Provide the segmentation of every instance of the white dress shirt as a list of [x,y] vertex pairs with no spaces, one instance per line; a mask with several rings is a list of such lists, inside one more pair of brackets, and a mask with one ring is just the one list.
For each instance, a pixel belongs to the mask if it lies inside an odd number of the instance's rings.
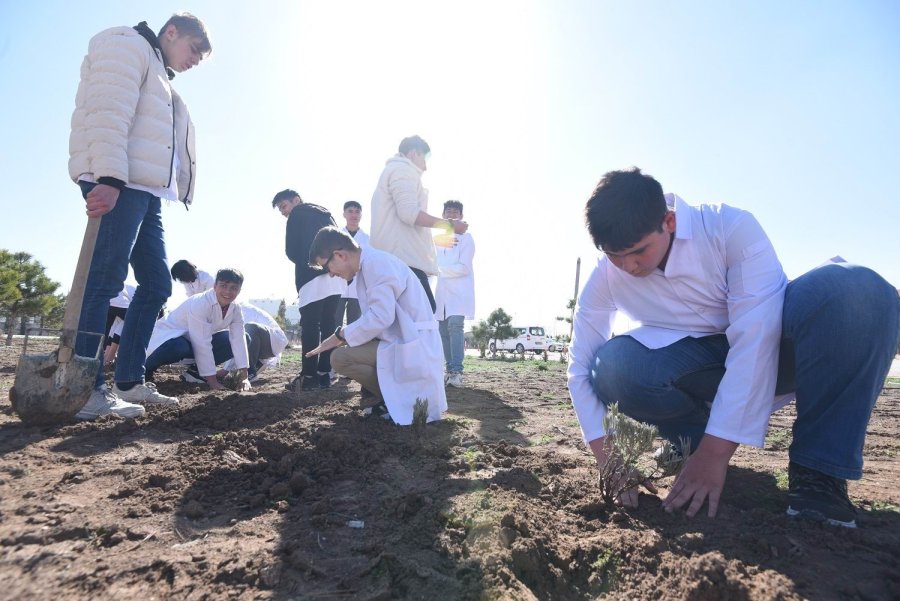
[[249,368],[248,352],[244,333],[244,321],[240,306],[235,301],[229,305],[224,316],[216,298],[215,290],[209,290],[204,293],[190,297],[172,311],[163,319],[156,322],[147,350],[147,356],[168,340],[183,336],[187,336],[191,343],[197,368],[201,376],[210,376],[216,374],[216,366],[212,349],[212,335],[227,329],[236,367],[240,369]]
[[700,337],[724,333],[731,347],[725,361],[726,370],[713,403],[706,433],[739,443],[762,447],[770,413],[785,403],[789,396],[773,400],[777,374],[784,294],[787,280],[768,237],[751,213],[725,205],[689,206],[678,196],[666,193],[666,201],[676,214],[676,230],[666,267],[640,279],[616,268],[605,256],[600,259],[580,295],[576,309],[568,375],[569,390],[586,442],[602,437],[605,406],[596,397],[590,384],[590,368],[598,349],[609,340],[617,311],[642,325],[626,333],[650,349],[662,348],[686,337]]
[[451,248],[437,247],[437,257],[439,272],[435,294],[435,315],[438,320],[445,320],[448,316],[461,315],[470,320],[474,319],[475,305],[473,262],[475,247],[472,236],[467,233],[456,235],[457,245]]
[[[345,226],[340,229],[345,233],[352,236],[359,247],[363,249],[370,247],[369,240],[369,236],[362,228],[358,228],[355,234],[350,233],[346,226]],[[355,279],[348,284],[346,289],[341,298],[346,298],[359,299],[356,290],[356,282]]]

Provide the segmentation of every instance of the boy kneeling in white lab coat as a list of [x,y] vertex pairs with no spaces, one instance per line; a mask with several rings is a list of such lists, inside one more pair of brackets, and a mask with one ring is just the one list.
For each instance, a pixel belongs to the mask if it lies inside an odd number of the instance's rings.
[[222,269],[217,273],[213,289],[190,297],[156,324],[147,349],[146,376],[149,380],[160,366],[176,363],[188,358],[195,359],[199,377],[206,381],[211,390],[224,390],[225,386],[218,380],[216,366],[232,358],[239,373],[236,379],[236,387],[240,390],[251,390],[248,351],[241,307],[235,301],[242,288],[243,276],[237,269]]
[[369,247],[361,249],[351,236],[334,227],[325,227],[316,234],[310,249],[310,266],[326,270],[332,276],[355,282],[362,316],[349,325],[337,328],[336,332],[306,354],[311,357],[334,348],[331,358],[333,369],[357,382],[383,400],[390,416],[398,425],[411,425],[413,418],[413,410],[417,399],[427,399],[427,421],[439,420],[447,407],[443,376],[443,353],[441,340],[429,300],[416,276],[407,265],[391,254]]

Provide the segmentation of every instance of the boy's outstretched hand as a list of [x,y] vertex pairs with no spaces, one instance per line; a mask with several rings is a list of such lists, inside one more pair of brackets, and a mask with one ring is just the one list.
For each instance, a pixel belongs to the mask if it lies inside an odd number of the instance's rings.
[[340,346],[344,343],[334,335],[331,335],[320,343],[320,345],[306,353],[304,357],[311,357],[316,356],[324,352],[331,350]]
[[706,433],[702,439],[696,451],[690,455],[684,467],[677,477],[672,488],[663,503],[664,509],[669,512],[679,509],[689,503],[685,513],[692,518],[701,508],[704,502],[708,499],[708,517],[715,517],[721,493],[724,485],[728,463],[739,444]]

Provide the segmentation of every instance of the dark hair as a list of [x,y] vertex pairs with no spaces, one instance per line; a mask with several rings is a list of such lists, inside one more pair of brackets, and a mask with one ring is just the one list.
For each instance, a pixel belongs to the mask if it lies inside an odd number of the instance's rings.
[[430,148],[426,141],[417,135],[406,137],[401,141],[398,149],[399,153],[405,155],[415,149],[419,154],[423,155],[430,152]]
[[316,259],[330,257],[335,250],[345,250],[355,252],[359,252],[360,248],[353,237],[333,226],[328,226],[319,230],[314,238],[310,247],[308,265],[313,268],[321,268],[316,264]]
[[215,282],[228,282],[237,283],[238,285],[242,285],[244,280],[244,276],[239,270],[231,268],[227,268],[217,271]]
[[286,189],[277,193],[272,200],[272,205],[274,209],[280,202],[284,200],[293,200],[296,196],[302,203],[302,199],[299,194],[295,191],[291,189]]
[[204,57],[209,56],[213,50],[209,39],[208,32],[202,21],[192,14],[187,12],[181,12],[171,16],[162,27],[158,33],[158,37],[162,37],[169,25],[174,25],[180,35],[185,35],[199,39],[198,49]]
[[616,252],[633,246],[650,233],[662,230],[663,220],[668,211],[661,184],[652,177],[644,174],[636,167],[629,170],[607,172],[600,180],[586,204],[585,211],[586,225],[595,245],[598,249]]
[[198,274],[197,266],[189,261],[182,259],[174,263],[170,270],[173,280],[190,283],[196,281]]
[[345,211],[349,208],[355,208],[361,210],[362,210],[362,207],[360,203],[354,200],[350,200],[346,202],[345,202],[343,206],[343,210]]
[[463,203],[457,200],[449,200],[444,203],[443,208],[444,212],[448,209],[452,209],[454,208],[459,210],[460,214],[463,214]]

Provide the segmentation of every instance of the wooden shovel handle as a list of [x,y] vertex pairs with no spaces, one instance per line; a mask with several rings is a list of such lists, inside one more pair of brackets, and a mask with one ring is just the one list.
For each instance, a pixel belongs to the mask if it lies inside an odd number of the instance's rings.
[[74,348],[88,275],[102,217],[89,218],[86,228],[71,288],[67,297],[58,357],[60,363],[68,362],[74,353]]

